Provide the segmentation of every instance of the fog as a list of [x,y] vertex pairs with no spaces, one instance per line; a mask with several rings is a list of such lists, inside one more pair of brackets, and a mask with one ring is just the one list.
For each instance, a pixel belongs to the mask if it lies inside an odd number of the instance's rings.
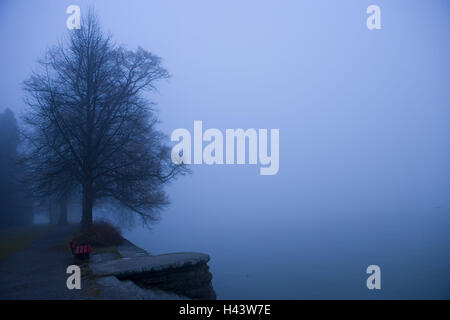
[[[172,204],[161,213],[161,220],[149,229],[138,226],[123,231],[129,240],[155,254],[180,251],[208,252],[217,298],[275,298],[448,298],[450,293],[450,198],[450,62],[450,6],[447,1],[375,1],[381,8],[382,30],[368,30],[366,9],[373,1],[182,1],[95,1],[104,29],[111,31],[116,41],[132,48],[140,46],[160,56],[171,75],[151,97],[159,111],[160,129],[168,135],[177,128],[193,129],[194,120],[202,120],[204,128],[255,128],[280,129],[279,173],[272,176],[261,176],[257,165],[192,165],[192,174],[178,178],[167,189]],[[38,4],[12,0],[0,2],[0,36],[2,43],[0,54],[0,112],[7,106],[19,115],[24,109],[21,82],[29,75],[37,59],[66,33],[67,5],[78,4],[85,9],[92,1],[42,1]],[[369,291],[366,286],[366,267],[372,264],[380,265],[382,275],[382,290]]]

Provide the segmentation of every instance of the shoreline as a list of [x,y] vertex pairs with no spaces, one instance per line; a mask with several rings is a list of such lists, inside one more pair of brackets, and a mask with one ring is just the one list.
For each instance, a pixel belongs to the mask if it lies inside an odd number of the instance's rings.
[[101,293],[100,299],[112,299],[167,300],[203,299],[216,300],[216,294],[212,285],[212,275],[209,269],[208,262],[211,258],[207,254],[196,252],[181,252],[153,255],[124,238],[124,243],[117,246],[117,253],[109,252],[92,254],[89,263],[90,272]]

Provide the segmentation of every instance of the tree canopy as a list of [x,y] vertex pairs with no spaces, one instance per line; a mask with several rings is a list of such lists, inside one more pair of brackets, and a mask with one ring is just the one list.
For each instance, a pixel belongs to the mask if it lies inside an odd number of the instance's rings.
[[39,63],[39,68],[24,82],[25,98],[28,108],[24,121],[26,125],[25,135],[28,147],[26,157],[28,164],[27,175],[36,194],[62,197],[76,190],[80,190],[83,205],[82,226],[89,227],[92,223],[92,209],[96,201],[104,199],[118,203],[123,208],[139,214],[145,222],[155,220],[155,211],[168,203],[163,186],[178,174],[185,172],[185,168],[171,163],[169,147],[164,144],[165,136],[155,128],[157,118],[151,102],[143,93],[155,91],[157,81],[170,77],[168,72],[163,68],[159,57],[141,48],[130,50],[116,44],[101,30],[97,16],[91,11],[82,20],[81,29],[70,30],[66,40],[51,48]]

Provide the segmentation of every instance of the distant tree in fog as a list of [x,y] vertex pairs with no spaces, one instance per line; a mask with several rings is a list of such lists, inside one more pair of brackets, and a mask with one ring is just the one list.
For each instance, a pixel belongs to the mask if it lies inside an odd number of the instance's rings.
[[23,172],[23,167],[19,164],[17,150],[20,141],[19,136],[19,132],[16,120],[14,114],[10,109],[6,109],[3,113],[0,113],[0,226],[8,226],[27,225],[32,223],[33,216],[32,207],[32,202],[29,200],[24,187],[21,183],[21,179]]
[[25,134],[28,145],[26,157],[28,165],[28,173],[34,193],[55,196],[61,199],[66,195],[80,190],[82,201],[82,228],[89,228],[93,220],[92,212],[95,203],[106,199],[140,215],[145,222],[156,220],[155,211],[168,203],[163,188],[164,184],[186,170],[171,163],[169,147],[164,144],[164,136],[155,129],[156,117],[151,104],[142,93],[155,90],[156,81],[169,77],[167,71],[162,67],[160,58],[141,48],[133,51],[113,43],[111,37],[102,33],[97,17],[91,11],[83,18],[81,28],[70,31],[66,41],[50,49],[39,63],[40,67],[24,84],[28,109],[24,118],[27,129]]

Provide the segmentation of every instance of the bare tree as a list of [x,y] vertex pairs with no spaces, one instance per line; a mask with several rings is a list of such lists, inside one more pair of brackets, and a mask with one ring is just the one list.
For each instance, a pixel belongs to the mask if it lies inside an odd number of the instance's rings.
[[18,148],[20,144],[19,129],[14,113],[9,108],[0,113],[0,227],[26,225],[33,223],[33,216],[32,203],[28,198],[29,195],[21,182],[24,167],[18,162]]
[[155,220],[155,211],[168,203],[163,188],[164,184],[185,171],[185,167],[175,165],[171,162],[169,149],[164,143],[164,136],[155,129],[156,119],[152,105],[142,93],[155,90],[155,82],[170,76],[162,66],[160,58],[141,48],[131,51],[113,43],[110,37],[102,32],[95,14],[91,11],[83,19],[81,29],[70,31],[68,39],[49,50],[39,63],[40,67],[24,84],[28,109],[24,119],[28,129],[25,134],[29,147],[27,157],[30,176],[35,193],[56,194],[62,198],[80,186],[82,199],[82,228],[89,228],[93,219],[92,213],[95,202],[101,199],[110,199],[140,215],[145,222]]

